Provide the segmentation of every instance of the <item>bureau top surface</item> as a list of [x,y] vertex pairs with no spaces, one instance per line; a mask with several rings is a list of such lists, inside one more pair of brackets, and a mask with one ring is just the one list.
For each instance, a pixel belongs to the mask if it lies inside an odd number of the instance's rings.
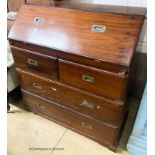
[[21,8],[14,24],[9,34],[9,39],[15,40],[47,47],[50,48],[55,49],[69,53],[75,54],[91,58],[123,65],[125,66],[129,66],[131,61],[134,50],[140,33],[144,18],[144,16],[136,15],[127,15],[110,13],[82,11],[78,10],[60,8],[50,7],[46,7],[30,6],[26,5],[21,7]]

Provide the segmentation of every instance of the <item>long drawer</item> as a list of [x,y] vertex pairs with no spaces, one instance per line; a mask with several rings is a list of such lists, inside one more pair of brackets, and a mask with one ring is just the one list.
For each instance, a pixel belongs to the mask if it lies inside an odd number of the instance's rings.
[[119,126],[122,122],[123,118],[124,120],[125,107],[124,103],[120,102],[114,102],[95,95],[91,94],[88,93],[63,84],[53,81],[31,74],[22,70],[18,68],[17,71],[21,87],[26,90],[49,99],[56,102],[60,104],[62,104],[69,108],[89,117],[96,119]]
[[110,145],[108,146],[114,145],[118,134],[119,128],[105,124],[97,123],[97,122],[92,120],[85,117],[83,117],[72,112],[66,108],[62,106],[60,106],[56,103],[46,99],[33,94],[24,90],[23,91],[23,97],[26,108],[31,110],[32,112],[34,108],[31,107],[35,107],[36,110],[34,112],[39,114],[50,119],[54,120],[58,123],[78,132],[96,141],[105,145]]
[[12,48],[12,52],[14,57],[15,65],[31,72],[37,75],[40,75],[47,78],[57,80],[58,78],[58,63],[57,58],[40,54],[38,53],[26,50],[17,48],[13,47],[15,48]]
[[127,76],[125,75],[122,74],[124,73],[117,74],[110,72],[105,71],[100,69],[96,69],[91,67],[89,67],[75,63],[63,60],[59,60],[59,71],[60,79],[61,81],[66,83],[91,92],[100,94],[106,97],[114,99],[123,100],[125,99],[127,86]]

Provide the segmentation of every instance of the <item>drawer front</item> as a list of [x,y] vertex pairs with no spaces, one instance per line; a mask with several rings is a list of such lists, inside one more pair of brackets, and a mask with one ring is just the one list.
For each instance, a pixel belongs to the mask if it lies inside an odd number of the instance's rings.
[[32,104],[36,106],[37,112],[37,113],[49,118],[50,119],[54,120],[59,123],[69,127],[69,128],[78,132],[101,143],[106,144],[112,145],[115,141],[118,131],[118,128],[113,126],[110,126],[105,124],[97,123],[97,122],[87,118],[83,117],[72,112],[67,109],[64,108],[59,106],[55,103],[38,96],[32,94],[27,92],[28,91],[23,91],[23,95],[24,99],[26,105],[31,106]]
[[104,70],[108,70],[109,71],[117,74],[118,73],[123,72],[121,71],[128,72],[128,67],[121,65],[117,64],[117,65],[112,63],[103,61],[101,60],[97,61],[94,59],[88,57],[84,57],[80,55],[71,54],[64,52],[53,49],[49,49],[42,46],[34,45],[36,44],[25,43],[18,41],[13,40],[9,40],[11,46],[14,47],[18,47],[18,49],[25,49],[31,51],[35,51],[35,52],[51,56],[60,58],[61,59],[68,59],[66,60],[81,64],[88,66],[89,66]]
[[53,103],[52,101],[50,102],[45,99],[44,100],[40,97],[41,98],[35,97],[38,96],[24,90],[22,90],[22,94],[24,103],[24,107],[28,110],[33,111],[35,113],[40,113],[45,116],[47,117],[54,118],[58,121],[67,125],[68,126],[72,125],[71,124],[72,121],[73,123],[73,118],[68,116],[67,114],[66,116],[66,112],[65,109],[59,107],[54,104],[51,103]]
[[20,50],[17,48],[12,48],[12,51],[15,63],[16,66],[22,68],[35,74],[43,76],[54,80],[58,79],[58,62],[56,58],[39,54],[24,50]]
[[75,116],[74,121],[73,123],[72,121],[72,127],[82,134],[83,134],[91,138],[91,137],[96,139],[98,141],[102,143],[105,143],[112,144],[116,143],[116,139],[118,132],[118,128],[113,126],[111,126],[104,124],[97,123],[96,121],[89,119],[85,117],[80,117],[82,116],[79,115]]
[[18,69],[17,68],[18,73],[19,81],[22,88],[26,90],[49,99],[56,102],[60,104],[62,104],[71,109],[82,114],[92,118],[97,119],[100,121],[105,121],[103,122],[111,123],[118,126],[121,124],[125,110],[124,111],[125,106],[121,103],[112,102],[112,101],[96,96],[93,95],[65,85],[44,79],[39,77],[22,71]]
[[104,96],[113,99],[120,100],[124,100],[126,95],[127,79],[128,78],[124,75],[122,75],[111,73],[106,71],[100,70],[93,68],[81,65],[75,63],[62,60],[59,60],[59,73],[60,79],[61,81],[66,83],[88,91],[91,92],[103,95]]

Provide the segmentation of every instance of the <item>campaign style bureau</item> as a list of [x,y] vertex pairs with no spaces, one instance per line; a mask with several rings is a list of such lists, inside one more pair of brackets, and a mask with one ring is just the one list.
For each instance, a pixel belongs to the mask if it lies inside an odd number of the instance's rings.
[[143,22],[145,16],[127,14],[89,11],[50,7],[43,7],[26,5],[21,7],[14,24],[9,34],[9,39],[15,63],[19,81],[21,87],[25,108],[33,112],[58,123],[83,135],[113,150],[116,150],[121,133],[128,111],[128,106],[126,103],[128,91],[128,84],[132,60]]

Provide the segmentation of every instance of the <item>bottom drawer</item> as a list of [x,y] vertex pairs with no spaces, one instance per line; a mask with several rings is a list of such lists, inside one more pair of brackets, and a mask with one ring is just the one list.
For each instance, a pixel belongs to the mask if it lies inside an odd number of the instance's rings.
[[77,114],[72,112],[68,110],[68,108],[41,97],[31,93],[24,90],[22,90],[23,98],[25,106],[25,108],[36,113],[54,121],[77,132],[98,142],[104,145],[109,147],[109,148],[114,150],[116,147],[118,140],[118,134],[119,128],[111,125],[110,124],[100,123],[93,120],[89,119]]
[[66,110],[56,105],[56,103],[54,103],[51,101],[49,101],[43,98],[31,93],[24,90],[22,90],[22,94],[24,103],[25,110],[26,109],[30,111],[34,111],[32,112],[43,115],[45,117],[52,119],[52,120],[57,122],[58,120],[58,123],[65,124],[66,127],[69,127],[74,119],[69,115],[66,114]]

